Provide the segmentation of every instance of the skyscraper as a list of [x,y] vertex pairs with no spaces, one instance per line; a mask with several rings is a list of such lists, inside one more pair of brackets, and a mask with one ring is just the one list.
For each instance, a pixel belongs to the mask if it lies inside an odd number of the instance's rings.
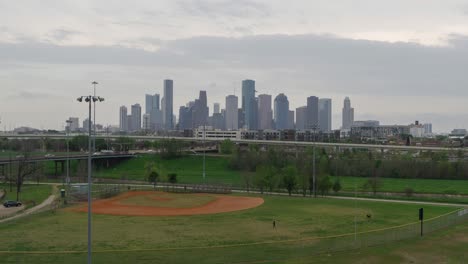
[[214,103],[213,114],[221,113],[220,112],[220,104],[218,103]]
[[239,120],[238,115],[238,97],[234,95],[230,95],[226,97],[226,101],[225,120],[226,124],[225,126],[227,130],[237,130],[238,128],[238,124]]
[[159,102],[160,98],[159,94],[152,95],[148,94],[146,94],[145,97],[145,114],[151,114],[151,113],[153,109],[158,109],[159,111]]
[[288,123],[287,128],[289,129],[293,129],[295,128],[294,121],[294,116],[295,114],[293,110],[289,110],[288,113]]
[[305,106],[301,106],[303,107],[296,108],[296,129],[298,130],[302,130],[306,129],[306,121],[307,107]]
[[131,127],[132,131],[137,131],[141,130],[142,121],[141,108],[140,103],[139,105],[138,103],[131,106]]
[[242,108],[244,115],[244,123],[245,123],[244,127],[249,130],[253,130],[257,129],[257,116],[255,115],[258,110],[257,108],[253,109],[257,104],[255,100],[255,80],[242,80]]
[[314,96],[311,96],[307,98],[307,104],[306,129],[318,130],[319,126],[318,119],[319,119],[318,102],[318,97]]
[[262,94],[258,96],[258,120],[259,122],[258,129],[263,130],[272,128],[272,99],[271,95],[266,94]]
[[172,80],[166,79],[168,80],[164,80],[164,87],[163,108],[163,118],[164,128],[167,130],[172,130],[174,125],[173,118],[173,80]]
[[342,111],[342,129],[350,129],[354,121],[354,108],[351,107],[351,103],[349,97],[346,97],[344,100],[344,105]]
[[200,91],[199,96],[200,97],[196,100],[194,105],[192,114],[193,128],[197,128],[201,126],[207,125],[208,115],[209,110],[207,104],[207,98],[206,91]]
[[151,122],[150,115],[151,114],[143,114],[142,125],[143,130],[148,131],[151,129],[150,120]]
[[127,107],[123,106],[121,106],[119,112],[119,125],[120,131],[128,131],[128,126],[127,111]]
[[332,128],[331,129],[332,119],[332,103],[331,99],[327,98],[320,98],[318,102],[319,108],[319,127],[320,131],[325,132],[331,132]]
[[289,110],[289,102],[287,96],[282,93],[281,93],[275,98],[274,103],[274,114],[275,128],[279,130],[283,130],[288,128]]

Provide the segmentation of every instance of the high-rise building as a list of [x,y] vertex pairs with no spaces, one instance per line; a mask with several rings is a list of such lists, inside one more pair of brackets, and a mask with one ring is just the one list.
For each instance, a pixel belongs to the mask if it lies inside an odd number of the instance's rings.
[[293,129],[295,128],[294,121],[294,116],[295,114],[293,110],[289,110],[288,115],[288,124],[287,128],[289,129]]
[[209,114],[209,110],[207,104],[207,98],[206,91],[200,91],[199,97],[195,102],[194,106],[193,107],[192,114],[193,128],[195,129],[200,127],[201,126],[207,125],[208,116]]
[[272,128],[272,99],[271,95],[265,94],[260,94],[258,97],[258,119],[259,123],[258,125],[258,129],[263,130]]
[[141,106],[138,103],[131,106],[131,131],[137,131],[141,130],[142,124]]
[[213,115],[214,114],[220,113],[220,104],[218,103],[214,103],[213,111]]
[[151,129],[151,123],[150,114],[143,114],[143,120],[142,118],[143,123],[142,126],[143,130],[148,131]]
[[152,95],[146,94],[145,97],[145,114],[152,114],[150,113],[154,110],[152,109],[158,109],[159,111],[159,102],[160,98],[159,94]]
[[351,103],[349,97],[346,97],[344,100],[344,106],[342,110],[342,129],[350,129],[354,121],[354,108],[351,107]]
[[331,132],[332,128],[332,100],[328,98],[320,98],[318,102],[319,110],[319,127],[320,131],[325,132]]
[[88,132],[89,131],[89,127],[90,125],[92,130],[93,122],[88,119],[90,118],[86,118],[83,122],[83,127],[84,131]]
[[289,102],[287,96],[282,93],[281,93],[275,98],[274,103],[274,114],[275,128],[279,130],[281,130],[288,129],[289,109]]
[[79,126],[80,126],[79,122],[79,118],[75,117],[70,117],[68,121],[69,121],[68,129],[71,133],[72,132],[79,130]]
[[318,97],[314,96],[311,96],[307,98],[307,104],[306,125],[306,129],[310,129],[315,130],[319,129],[319,125],[318,121],[319,117],[318,104]]
[[300,107],[296,108],[296,130],[305,130],[306,128],[306,124],[307,118],[306,120],[307,112],[307,107],[305,106]]
[[181,106],[179,109],[179,130],[188,130],[193,128],[192,119],[192,106]]
[[123,106],[121,106],[119,112],[119,125],[120,131],[128,131],[128,124],[127,111],[127,107]]
[[258,111],[258,107],[255,99],[255,80],[242,80],[242,108],[244,115],[244,127],[249,130],[253,130],[257,129],[257,118],[256,114]]
[[163,118],[164,128],[167,130],[172,130],[174,126],[173,113],[173,80],[172,80],[166,79],[168,80],[164,80],[164,87],[163,108]]
[[226,122],[225,127],[228,130],[236,130],[239,128],[238,125],[239,121],[238,114],[239,110],[238,109],[238,97],[234,95],[230,95],[226,97],[225,122]]
[[424,133],[427,137],[427,135],[432,135],[432,123],[425,123],[424,125],[423,123]]

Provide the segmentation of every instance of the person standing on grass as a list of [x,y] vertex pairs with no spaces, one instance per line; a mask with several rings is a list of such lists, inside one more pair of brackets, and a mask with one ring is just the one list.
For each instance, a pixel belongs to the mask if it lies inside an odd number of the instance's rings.
[[276,222],[274,219],[272,223],[273,225],[273,229],[276,229]]

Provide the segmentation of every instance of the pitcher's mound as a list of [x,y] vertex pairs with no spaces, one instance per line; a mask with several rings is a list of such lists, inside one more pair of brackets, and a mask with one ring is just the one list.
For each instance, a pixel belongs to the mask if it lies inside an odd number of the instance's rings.
[[[150,191],[131,191],[112,198],[94,201],[92,205],[92,212],[98,214],[138,216],[171,216],[194,215],[223,213],[253,208],[263,204],[264,200],[258,197],[246,197],[210,194],[169,193]],[[82,212],[87,212],[87,205],[81,205],[71,210]]]

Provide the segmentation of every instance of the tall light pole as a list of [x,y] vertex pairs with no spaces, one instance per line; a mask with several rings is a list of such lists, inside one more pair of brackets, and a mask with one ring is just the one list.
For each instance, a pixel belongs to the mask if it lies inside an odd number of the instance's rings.
[[[93,135],[94,133],[93,142],[93,152],[97,151],[96,150],[96,105],[94,100],[93,102],[93,112],[94,110],[93,117]],[[99,83],[95,81],[92,82],[94,89],[94,95],[92,96],[96,97],[96,85]]]
[[66,130],[66,138],[67,156],[67,160],[66,177],[66,182],[68,186],[70,184],[69,167],[69,140],[70,128],[72,121],[70,120],[66,120],[67,125]]
[[88,119],[90,122],[88,122],[88,224],[88,264],[91,264],[91,249],[92,239],[91,234],[92,236],[91,229],[91,217],[92,213],[91,208],[91,189],[92,185],[91,182],[92,164],[91,157],[92,153],[91,137],[92,130],[91,127],[91,102],[95,103],[97,101],[101,102],[105,99],[97,96],[87,95],[89,96],[83,96],[76,98],[80,103],[84,101],[89,104],[89,115]]
[[205,124],[204,122],[203,129],[203,180],[205,180],[206,174],[206,158],[205,151],[206,153],[205,147],[206,149],[205,141],[206,131]]

